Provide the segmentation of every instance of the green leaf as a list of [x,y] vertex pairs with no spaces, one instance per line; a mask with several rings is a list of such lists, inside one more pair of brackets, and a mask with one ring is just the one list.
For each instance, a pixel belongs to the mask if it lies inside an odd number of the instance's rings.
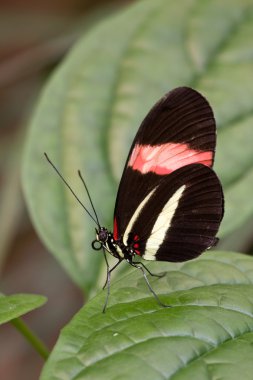
[[147,288],[143,278],[138,270],[132,269],[130,273],[113,284],[108,308],[106,314],[101,313],[105,297],[105,292],[101,292],[84,307],[63,330],[57,343],[42,373],[41,380],[122,379],[134,380],[143,378],[145,372],[145,380],[171,379],[175,380],[201,379],[252,379],[253,368],[253,259],[247,255],[219,252],[210,252],[195,260],[178,264],[152,263],[148,269],[158,272],[166,269],[166,277],[156,279],[149,278],[154,289],[162,300],[171,306],[171,308],[163,308],[158,305]]
[[47,301],[46,297],[40,295],[24,294],[19,294],[7,296],[0,294],[0,324],[6,323],[27,313],[43,305]]
[[141,121],[155,101],[172,88],[181,85],[192,86],[205,95],[213,107],[218,123],[218,139],[216,169],[224,185],[226,204],[225,216],[220,235],[226,237],[253,217],[253,205],[251,194],[253,179],[252,159],[253,85],[251,80],[253,69],[253,5],[251,0],[226,0],[222,1],[183,0],[179,2],[164,0],[141,1],[103,22],[84,36],[55,73],[45,88],[31,124],[25,151],[23,181],[26,199],[35,225],[44,242],[62,264],[77,284],[86,289],[93,288],[98,281],[101,255],[91,252],[90,242],[94,236],[94,224],[81,208],[65,186],[60,181],[44,159],[42,152],[46,151],[88,208],[89,203],[76,172],[80,168],[88,185],[102,224],[112,227],[112,212],[118,183],[131,142]]

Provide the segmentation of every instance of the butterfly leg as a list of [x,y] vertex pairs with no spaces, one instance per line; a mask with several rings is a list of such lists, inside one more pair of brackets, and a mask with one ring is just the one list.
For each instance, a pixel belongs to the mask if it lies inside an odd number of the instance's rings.
[[[121,259],[111,268],[109,268],[109,264],[107,267],[107,277],[104,285],[102,289],[106,289],[105,288],[108,282],[108,280],[110,277],[111,272],[120,264],[122,260]],[[108,262],[106,263],[108,264]],[[107,262],[107,259],[106,260]]]
[[107,286],[107,293],[106,298],[102,312],[105,313],[107,306],[109,298],[110,292],[110,286],[111,272],[119,265],[122,260],[121,259],[110,269],[108,261],[106,255],[105,249],[103,247],[103,252],[107,268],[107,276],[106,281],[103,287],[103,289]]
[[136,263],[129,261],[128,262],[129,264],[138,269],[142,271],[143,276],[150,291],[153,295],[159,305],[163,307],[172,307],[169,305],[167,305],[162,302],[157,295],[151,286],[149,282],[146,274],[142,266],[141,266]]
[[160,273],[162,274],[157,274],[153,273],[141,262],[133,262],[136,264],[142,265],[142,266],[151,276],[155,276],[156,277],[161,278],[165,276],[166,272]]

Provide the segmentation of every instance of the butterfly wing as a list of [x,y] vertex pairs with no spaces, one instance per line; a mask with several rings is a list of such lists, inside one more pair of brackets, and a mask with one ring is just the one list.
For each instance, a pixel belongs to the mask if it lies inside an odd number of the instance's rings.
[[194,258],[201,254],[202,252],[216,243],[216,234],[223,216],[224,204],[222,188],[218,178],[213,170],[201,164],[190,164],[175,171],[170,175],[165,177],[159,184],[159,185],[151,190],[139,205],[133,214],[128,224],[123,237],[123,241],[127,246],[132,246],[137,254],[148,260],[173,261],[179,262]]
[[212,110],[205,98],[195,90],[185,87],[180,87],[171,91],[158,101],[150,111],[143,121],[136,135],[129,153],[120,183],[115,206],[114,217],[114,238],[119,239],[123,234],[128,224],[131,217],[139,205],[154,188],[162,181],[164,177],[181,167],[194,163],[201,163],[207,166],[211,167],[213,164],[216,139],[216,131],[215,122]]

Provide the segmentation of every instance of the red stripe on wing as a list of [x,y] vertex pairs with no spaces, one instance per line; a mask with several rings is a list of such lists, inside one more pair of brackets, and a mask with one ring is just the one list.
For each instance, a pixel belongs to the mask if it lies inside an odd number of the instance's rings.
[[160,175],[168,174],[184,166],[195,163],[201,163],[211,168],[213,161],[213,151],[198,151],[189,148],[187,144],[173,143],[167,143],[165,144],[153,146],[149,145],[142,145],[136,144],[129,159],[128,166],[132,167],[135,170],[137,170],[143,174],[150,172],[153,172]]
[[114,219],[113,234],[113,236],[115,240],[118,240],[118,227],[116,217]]

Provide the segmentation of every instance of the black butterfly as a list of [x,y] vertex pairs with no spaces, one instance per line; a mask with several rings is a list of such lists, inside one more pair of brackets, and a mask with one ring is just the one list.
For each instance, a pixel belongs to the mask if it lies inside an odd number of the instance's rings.
[[[79,172],[87,192],[95,215],[95,219],[87,210],[46,155],[47,159],[53,166],[77,199],[97,224],[96,233],[96,239],[92,243],[92,247],[96,250],[103,249],[104,254],[107,265],[107,278],[108,292],[103,311],[106,309],[110,287],[110,273],[124,260],[142,271],[148,286],[160,305],[165,306],[160,300],[149,284],[145,271],[154,276],[143,263],[135,260],[134,257],[141,257],[146,260],[153,260],[175,262],[190,260],[198,256],[205,250],[216,244],[217,240],[216,235],[224,213],[224,201],[222,188],[218,177],[211,168],[213,164],[216,141],[216,128],[212,109],[204,97],[195,90],[185,87],[179,87],[168,93],[155,104],[143,121],[132,144],[121,179],[118,191],[114,213],[114,224],[113,233],[101,226],[84,180]],[[105,250],[119,260],[114,267],[110,269],[106,257]]]

